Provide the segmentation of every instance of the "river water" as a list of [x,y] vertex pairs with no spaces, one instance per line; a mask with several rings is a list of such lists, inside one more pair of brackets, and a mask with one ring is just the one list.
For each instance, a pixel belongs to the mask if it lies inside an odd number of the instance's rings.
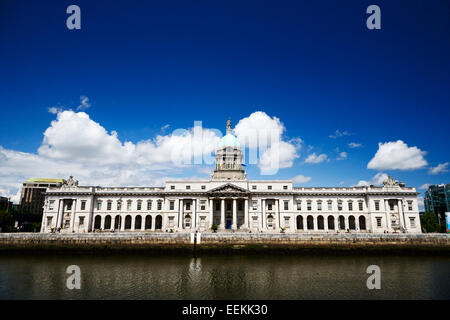
[[[0,255],[0,299],[450,299],[450,257],[428,256],[347,256],[319,255],[309,256],[291,255],[287,256],[267,255],[211,255],[194,258],[189,256],[168,256],[144,254],[134,255],[58,255]],[[81,275],[81,289],[69,290],[66,286],[67,277],[66,270],[69,265],[76,265],[80,267]],[[378,265],[381,271],[381,290],[368,290],[366,283],[369,276],[365,271],[369,265]]]

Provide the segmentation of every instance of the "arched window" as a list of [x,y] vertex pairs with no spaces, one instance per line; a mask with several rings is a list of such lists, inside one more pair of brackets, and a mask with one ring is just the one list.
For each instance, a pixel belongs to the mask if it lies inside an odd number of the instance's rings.
[[152,228],[152,217],[151,215],[147,215],[145,221],[145,229],[148,230]]
[[102,216],[98,215],[95,217],[94,224],[94,229],[100,229],[101,227],[101,217]]
[[274,220],[272,215],[269,215],[267,219],[267,228],[269,229],[273,229],[274,227]]
[[319,230],[324,230],[324,220],[323,216],[319,215],[317,219],[318,227]]
[[364,216],[360,216],[359,219],[359,229],[362,230],[366,230],[366,220]]
[[341,230],[345,230],[345,220],[344,216],[340,215],[342,216],[339,216],[339,229]]
[[351,230],[355,230],[356,228],[355,221],[355,217],[351,215],[350,217],[349,215],[349,229]]
[[125,230],[130,230],[131,228],[131,216],[129,215],[127,215],[125,219]]
[[108,230],[111,229],[111,216],[109,215],[108,214],[105,218],[104,226],[104,230]]
[[114,228],[115,229],[119,230],[121,226],[121,217],[122,216],[118,215],[115,217]]
[[307,219],[307,228],[308,230],[312,230],[314,229],[313,218],[312,216],[308,216]]
[[299,230],[303,230],[303,217],[300,215],[298,215],[296,219],[296,228]]
[[334,218],[333,216],[328,216],[328,228],[329,230],[333,230],[335,229],[335,225]]
[[137,217],[136,215],[135,222],[135,230],[140,230],[142,225],[142,218],[139,214]]
[[160,215],[158,215],[155,220],[155,229],[160,230],[162,229],[162,216]]

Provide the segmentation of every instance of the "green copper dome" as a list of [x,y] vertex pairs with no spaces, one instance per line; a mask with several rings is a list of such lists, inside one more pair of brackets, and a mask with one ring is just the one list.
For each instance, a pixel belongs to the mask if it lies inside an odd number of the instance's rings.
[[240,147],[240,145],[238,140],[235,136],[230,133],[227,133],[220,141],[220,147]]

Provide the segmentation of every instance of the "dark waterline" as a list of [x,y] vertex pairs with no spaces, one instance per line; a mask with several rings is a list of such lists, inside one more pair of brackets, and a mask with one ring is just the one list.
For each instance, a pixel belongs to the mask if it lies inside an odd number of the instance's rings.
[[[206,256],[194,258],[187,256],[113,255],[96,256],[68,255],[2,255],[0,259],[0,299],[450,299],[450,257],[440,256],[344,256],[321,255],[309,256],[240,255]],[[70,265],[79,265],[82,277],[80,290],[70,290],[66,288],[66,268]],[[370,265],[378,265],[381,269],[381,290],[368,290],[366,286],[368,275],[365,269]]]

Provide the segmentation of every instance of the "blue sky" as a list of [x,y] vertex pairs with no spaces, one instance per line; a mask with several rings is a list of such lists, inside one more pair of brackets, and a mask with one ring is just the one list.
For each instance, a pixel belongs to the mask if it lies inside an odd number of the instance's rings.
[[[203,127],[224,130],[226,121],[230,116],[234,124],[259,110],[279,119],[285,127],[283,141],[299,138],[303,141],[291,166],[281,169],[276,176],[261,176],[258,166],[248,166],[249,177],[289,179],[300,174],[311,179],[302,185],[309,186],[355,185],[361,180],[370,181],[379,171],[418,188],[424,184],[449,183],[450,175],[445,165],[450,159],[448,124],[450,116],[450,3],[446,1],[163,1],[35,1],[0,1],[0,88],[2,119],[0,130],[0,147],[10,152],[8,163],[0,170],[0,193],[17,194],[17,187],[28,174],[39,174],[38,165],[20,174],[21,161],[10,171],[19,152],[42,157],[49,156],[37,151],[43,143],[44,133],[58,116],[47,111],[52,107],[82,111],[109,133],[114,130],[122,143],[126,141],[135,143],[168,134],[176,128],[191,128],[196,120],[202,121]],[[426,163],[415,169],[401,170],[393,168],[368,169],[367,165],[379,149],[378,143],[395,142],[399,140],[421,151]],[[365,9],[374,2],[381,7],[381,30],[367,30]],[[188,168],[167,171],[163,168],[155,168],[158,177],[207,177],[207,173]],[[66,7],[76,3],[81,9],[81,30],[67,30],[66,25]],[[68,176],[71,162],[78,162],[76,154],[52,172],[51,165],[41,173]],[[304,161],[313,153],[326,155],[328,160],[313,164]],[[88,97],[90,107],[76,110],[82,96]],[[120,184],[129,177],[129,185],[135,185],[131,173],[121,175]],[[337,130],[349,134],[330,139]],[[336,160],[340,152],[347,152],[346,160]],[[151,172],[148,184],[152,185],[158,178]],[[431,174],[430,169],[442,165],[437,174]],[[349,148],[351,142],[360,143],[361,147]]]

